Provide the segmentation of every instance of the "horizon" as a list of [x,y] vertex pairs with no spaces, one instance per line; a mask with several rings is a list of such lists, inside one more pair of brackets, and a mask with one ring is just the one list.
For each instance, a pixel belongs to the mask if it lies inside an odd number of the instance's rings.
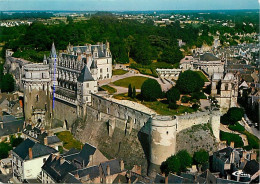
[[187,11],[196,11],[223,10],[259,10],[259,1],[255,0],[220,0],[217,2],[214,0],[150,0],[91,0],[0,0],[0,11],[124,11]]

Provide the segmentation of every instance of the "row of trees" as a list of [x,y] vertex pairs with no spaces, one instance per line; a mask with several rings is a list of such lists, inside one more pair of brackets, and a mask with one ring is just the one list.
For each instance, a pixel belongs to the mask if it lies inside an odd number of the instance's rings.
[[129,84],[128,89],[128,97],[135,98],[136,98],[136,91],[135,86],[132,88],[131,84]]
[[162,173],[163,173],[167,175],[171,172],[174,173],[185,172],[189,166],[190,168],[192,164],[196,164],[201,171],[201,169],[202,165],[207,164],[209,160],[209,156],[208,152],[202,149],[193,154],[193,158],[187,151],[188,150],[183,150],[179,151],[176,155],[172,155],[171,157],[167,158],[167,160],[161,164],[160,168]]

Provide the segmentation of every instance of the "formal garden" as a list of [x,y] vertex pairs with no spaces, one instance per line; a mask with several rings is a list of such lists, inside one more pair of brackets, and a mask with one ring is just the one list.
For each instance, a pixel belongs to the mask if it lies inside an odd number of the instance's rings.
[[[142,104],[153,110],[157,113],[163,115],[177,115],[185,113],[191,113],[197,111],[201,105],[199,103],[200,99],[205,99],[207,98],[202,91],[204,85],[204,81],[197,72],[189,71],[182,72],[176,84],[177,85],[166,92],[162,92],[161,87],[157,80],[151,79],[139,80],[145,78],[128,78],[124,79],[114,82],[115,86],[117,84],[124,87],[128,86],[128,93],[114,95],[113,97],[117,99],[124,100],[129,100],[137,102]],[[136,93],[136,89],[141,89],[141,93]]]

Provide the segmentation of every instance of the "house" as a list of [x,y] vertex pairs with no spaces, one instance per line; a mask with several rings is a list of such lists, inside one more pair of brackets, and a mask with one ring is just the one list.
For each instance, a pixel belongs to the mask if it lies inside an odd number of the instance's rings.
[[[242,172],[243,169],[247,163],[247,162],[251,163],[255,161],[252,160],[256,160],[256,152],[246,151],[241,148],[225,147],[227,148],[225,148],[214,153],[213,154],[212,167],[213,171],[220,172],[221,177],[229,177],[231,176],[237,180],[241,181],[242,177],[241,176],[246,174],[246,172]],[[240,179],[237,179],[239,174]],[[249,169],[246,169],[247,173]],[[246,167],[248,168],[251,166]],[[248,173],[251,174],[253,173]]]
[[23,128],[24,122],[25,121],[21,119],[19,120],[14,117],[15,116],[9,115],[2,115],[4,116],[0,116],[0,142],[4,140],[9,140],[9,136],[12,135],[16,135],[16,134],[21,132]]
[[24,182],[25,180],[36,179],[38,177],[41,171],[41,167],[42,167],[44,163],[51,154],[59,154],[57,150],[48,146],[35,142],[31,139],[27,139],[24,141],[12,151],[12,165],[13,177],[14,177],[19,180],[17,181]]
[[[89,144],[86,143],[82,148],[82,150],[78,150],[74,148],[73,148],[63,155],[61,156],[50,155],[42,167],[42,172],[41,179],[43,183],[58,183],[63,181],[64,183],[64,178],[71,179],[72,176],[70,175],[67,176],[68,173],[72,173],[78,181],[81,177],[83,181],[87,180],[88,181],[92,179],[95,179],[96,177],[89,173],[96,173],[96,169],[92,169],[101,162],[107,161],[107,158],[97,149],[93,146]],[[77,175],[73,172],[71,171],[76,171],[77,169]],[[88,174],[91,175],[91,178],[87,177]],[[97,171],[98,171],[99,174],[99,168]]]
[[55,135],[49,135],[49,133],[45,130],[42,128],[34,126],[36,127],[34,127],[31,125],[27,125],[22,132],[24,138],[29,138],[36,142],[49,146],[57,150],[61,146],[63,146],[63,142]]

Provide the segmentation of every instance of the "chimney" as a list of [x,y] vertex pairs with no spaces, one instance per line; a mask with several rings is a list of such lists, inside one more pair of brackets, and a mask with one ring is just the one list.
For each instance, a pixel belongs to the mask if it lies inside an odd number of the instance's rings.
[[107,165],[107,175],[110,175],[110,167],[111,166]]
[[245,152],[244,150],[243,153],[242,157],[245,158],[246,158],[247,154],[246,150]]
[[233,148],[234,148],[234,142],[230,142],[230,147]]
[[52,162],[56,157],[53,153],[52,156]]
[[46,136],[44,139],[44,145],[48,146],[46,145],[48,145],[48,140]]
[[77,172],[74,176],[75,178],[79,180],[80,179],[78,174]]
[[60,160],[60,165],[62,165],[65,161],[65,160],[62,156]]
[[29,148],[29,159],[32,159],[33,157],[32,148]]
[[168,176],[166,176],[165,179],[165,184],[168,184]]
[[251,153],[250,157],[251,155],[250,159],[253,160],[257,160],[257,153],[255,151],[254,153]]
[[124,163],[122,159],[120,162],[120,168],[122,172],[124,169]]
[[42,126],[40,130],[41,132],[42,135],[44,132],[44,128]]

